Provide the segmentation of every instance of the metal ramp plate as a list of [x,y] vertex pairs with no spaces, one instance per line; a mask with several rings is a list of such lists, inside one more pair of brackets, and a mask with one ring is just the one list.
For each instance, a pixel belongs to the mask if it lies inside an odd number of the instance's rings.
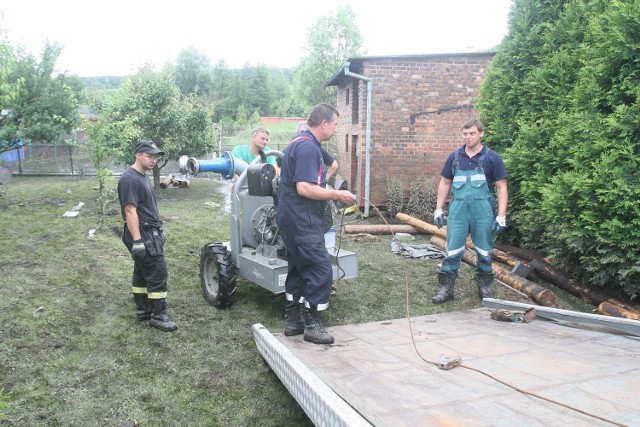
[[316,426],[339,427],[347,427],[372,426],[363,417],[350,406],[273,336],[262,324],[254,324],[252,328],[258,350],[288,390]]
[[[325,346],[306,343],[299,337],[287,337],[278,332],[272,335],[258,326],[261,338],[268,336],[271,342],[266,351],[264,342],[257,345],[271,366],[316,425],[360,425],[332,414],[337,407],[350,408],[373,426],[487,426],[581,426],[640,425],[637,397],[640,393],[640,338],[615,330],[564,324],[538,317],[529,323],[498,322],[492,319],[488,308],[460,312],[448,312],[416,317],[328,327],[327,331],[336,338],[334,344]],[[461,365],[449,371],[437,368],[440,355],[461,357]],[[331,399],[316,391],[317,384],[331,393]]]

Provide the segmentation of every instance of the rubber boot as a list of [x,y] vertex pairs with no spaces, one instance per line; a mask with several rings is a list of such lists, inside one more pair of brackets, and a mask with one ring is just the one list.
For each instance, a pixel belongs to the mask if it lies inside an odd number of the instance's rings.
[[136,316],[137,320],[142,321],[150,320],[152,311],[150,303],[148,299],[147,294],[133,293],[134,299],[136,306]]
[[443,272],[439,272],[438,275],[439,286],[439,290],[437,295],[433,297],[432,302],[435,304],[440,304],[450,300],[454,300],[454,288],[456,277],[457,275]]
[[151,299],[152,311],[152,315],[150,321],[150,325],[159,329],[163,331],[174,331],[178,329],[177,325],[173,321],[166,313],[166,299]]
[[304,308],[302,304],[300,304],[295,307],[287,309],[286,312],[286,318],[284,330],[284,336],[293,336],[303,334],[305,330],[305,323],[303,317],[303,312]]
[[478,273],[475,278],[478,288],[479,295],[481,299],[486,298],[492,298],[491,291],[491,284],[494,279],[494,275],[491,273]]
[[305,324],[304,333],[304,340],[317,344],[332,344],[334,341],[334,337],[328,334],[323,325],[321,313],[316,310],[309,308],[304,308],[304,315]]

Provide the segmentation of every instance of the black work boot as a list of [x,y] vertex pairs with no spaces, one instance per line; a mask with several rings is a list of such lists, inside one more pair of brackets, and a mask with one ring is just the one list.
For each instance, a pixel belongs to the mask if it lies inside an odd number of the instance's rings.
[[303,334],[305,330],[305,323],[303,317],[303,312],[304,308],[302,304],[300,304],[295,307],[286,309],[286,318],[284,330],[284,336],[293,336]]
[[151,299],[152,311],[151,319],[149,324],[163,331],[174,331],[178,329],[177,325],[173,321],[166,313],[166,299]]
[[134,299],[136,306],[136,316],[137,320],[141,321],[145,321],[150,319],[152,310],[151,305],[148,299],[147,294],[133,293]]
[[317,344],[331,344],[334,342],[334,338],[328,334],[323,325],[323,321],[321,315],[321,313],[316,310],[309,308],[304,308],[304,315],[305,326],[304,331],[304,340]]
[[494,275],[491,273],[477,273],[475,278],[478,288],[479,295],[481,299],[486,298],[492,298],[491,291],[491,284],[494,279]]
[[432,302],[435,304],[440,304],[450,300],[454,300],[454,288],[456,277],[456,275],[454,274],[443,272],[439,272],[438,275],[439,286],[439,290],[437,295],[433,297]]

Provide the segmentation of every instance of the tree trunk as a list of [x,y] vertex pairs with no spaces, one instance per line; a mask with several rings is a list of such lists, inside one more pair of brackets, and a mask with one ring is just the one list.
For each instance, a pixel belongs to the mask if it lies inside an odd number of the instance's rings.
[[[524,293],[537,303],[541,305],[552,307],[556,306],[556,295],[551,291],[541,286],[522,277],[516,275],[501,267],[494,262],[491,269],[498,279],[510,285],[519,291]],[[470,251],[465,251],[463,258],[464,261],[474,266],[477,264],[475,254]],[[431,240],[432,243],[446,250],[446,242],[440,238],[434,236]]]
[[518,262],[522,262],[522,261],[506,253],[494,248],[492,254],[492,258],[502,263],[511,267],[512,267],[516,266]]
[[[438,229],[436,226],[414,218],[404,213],[396,213],[396,218],[416,228],[424,231],[430,234],[446,239],[446,228]],[[501,262],[512,267],[516,265],[519,260],[506,253],[500,251],[494,250],[493,254],[493,258],[500,262]],[[466,246],[473,250],[474,245],[471,239],[467,239]]]
[[153,174],[153,184],[154,190],[158,190],[160,186],[160,168],[159,170],[157,163],[152,170]]
[[526,261],[530,262],[535,259],[539,258],[539,259],[543,258],[543,257],[531,251],[524,249],[510,246],[501,244],[496,244],[495,247],[500,250],[507,254]]
[[597,288],[585,288],[573,279],[569,277],[562,271],[552,266],[549,262],[539,259],[534,259],[530,264],[530,268],[540,277],[567,292],[597,307],[603,302],[607,302],[611,304],[636,313],[640,313],[640,307],[629,302],[621,301],[613,297],[602,290]]
[[389,235],[392,233],[425,234],[426,232],[410,225],[398,224],[393,224],[389,225],[383,224],[373,224],[371,225],[348,225],[344,226],[344,230],[345,234],[353,234],[366,233],[376,235]]
[[417,219],[403,213],[397,213],[396,218],[418,229],[423,230],[430,234],[446,239],[446,229],[438,229],[436,226]]
[[173,174],[170,174],[170,175],[166,177],[160,181],[160,188],[164,189],[171,185],[172,183],[173,178]]
[[632,311],[627,310],[624,308],[606,301],[601,303],[598,307],[597,312],[600,314],[610,316],[626,318],[636,320],[640,320],[640,314]]

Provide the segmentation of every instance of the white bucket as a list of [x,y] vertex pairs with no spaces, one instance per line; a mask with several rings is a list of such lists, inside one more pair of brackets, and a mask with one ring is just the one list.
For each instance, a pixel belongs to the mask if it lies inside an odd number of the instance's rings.
[[335,247],[336,239],[336,233],[334,228],[332,226],[324,235],[325,242],[325,246],[327,249],[331,249]]

